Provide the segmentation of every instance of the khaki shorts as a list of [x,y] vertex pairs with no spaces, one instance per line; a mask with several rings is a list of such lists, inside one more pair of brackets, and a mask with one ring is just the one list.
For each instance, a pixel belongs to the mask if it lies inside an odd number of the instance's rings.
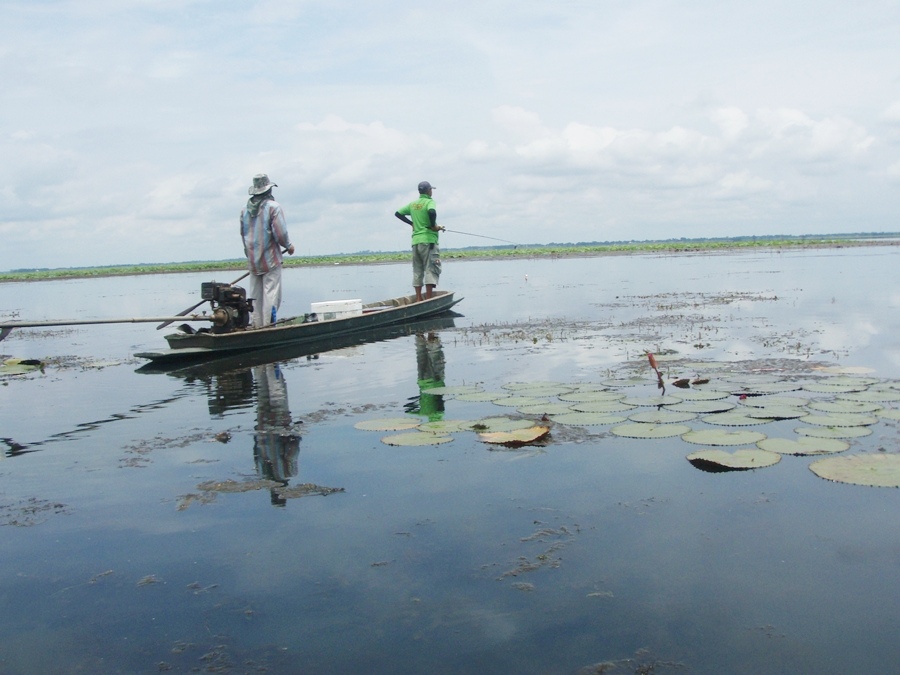
[[412,247],[413,269],[413,287],[420,287],[424,285],[437,285],[441,272],[441,266],[439,244],[414,244]]

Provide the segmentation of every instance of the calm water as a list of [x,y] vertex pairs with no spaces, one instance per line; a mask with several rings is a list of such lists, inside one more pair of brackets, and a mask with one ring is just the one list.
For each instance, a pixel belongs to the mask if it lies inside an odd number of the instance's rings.
[[[273,363],[230,363],[166,375],[142,372],[133,352],[164,347],[162,333],[143,323],[14,333],[0,344],[2,355],[47,360],[45,373],[2,379],[0,404],[0,673],[214,672],[569,673],[604,661],[617,662],[618,672],[682,670],[695,673],[886,672],[900,659],[896,633],[900,568],[900,491],[826,482],[809,472],[810,457],[787,456],[769,469],[715,474],[696,470],[684,457],[698,448],[675,438],[642,441],[615,437],[606,426],[554,428],[551,443],[538,447],[493,450],[466,432],[439,446],[395,447],[380,442],[389,433],[354,429],[358,421],[409,415],[458,420],[520,414],[494,403],[420,397],[420,379],[501,392],[504,384],[523,382],[593,383],[638,374],[647,380],[628,392],[648,396],[658,393],[643,352],[671,350],[692,362],[768,362],[772,367],[805,369],[812,362],[873,370],[872,377],[900,380],[900,298],[897,248],[805,252],[588,258],[572,260],[445,263],[444,286],[463,297],[459,318],[430,326],[432,338],[412,334],[317,355],[283,355]],[[0,285],[0,316],[32,319],[168,315],[193,304],[205,275],[162,276]],[[282,316],[305,312],[312,301],[354,298],[370,301],[408,292],[407,265],[288,270]],[[899,451],[897,423],[884,420],[848,451]],[[266,478],[299,490],[286,496],[268,487],[240,492],[216,491],[209,486],[258,485]],[[769,436],[790,436],[798,423],[787,421],[763,425]],[[708,375],[716,370],[695,363],[669,375]],[[304,484],[343,491],[297,496]]]

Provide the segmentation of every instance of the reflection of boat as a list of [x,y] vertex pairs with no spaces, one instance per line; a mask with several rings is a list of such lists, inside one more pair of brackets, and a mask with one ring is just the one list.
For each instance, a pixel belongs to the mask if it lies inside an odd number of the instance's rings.
[[450,311],[437,316],[382,326],[377,328],[263,349],[233,353],[213,353],[206,355],[205,360],[191,361],[172,360],[151,362],[139,368],[137,373],[170,373],[177,376],[203,377],[275,362],[283,362],[301,357],[368,343],[383,341],[414,334],[431,332],[454,327],[455,312]]
[[[396,324],[400,324],[445,313],[461,300],[455,300],[452,292],[436,291],[432,298],[417,302],[414,296],[405,296],[362,305],[362,314],[327,320],[310,321],[308,316],[282,320],[263,328],[222,332],[182,330],[165,336],[170,349],[158,351],[136,353],[137,357],[149,359],[155,363],[167,363],[206,359],[222,355],[253,351],[279,346],[331,342],[338,338]],[[313,351],[324,351],[321,347]]]

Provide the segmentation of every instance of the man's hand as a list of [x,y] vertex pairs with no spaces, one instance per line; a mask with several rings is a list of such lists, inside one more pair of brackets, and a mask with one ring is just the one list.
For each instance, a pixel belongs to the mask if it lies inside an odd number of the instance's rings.
[[295,251],[295,247],[291,244],[287,249],[287,253],[290,255],[293,255]]

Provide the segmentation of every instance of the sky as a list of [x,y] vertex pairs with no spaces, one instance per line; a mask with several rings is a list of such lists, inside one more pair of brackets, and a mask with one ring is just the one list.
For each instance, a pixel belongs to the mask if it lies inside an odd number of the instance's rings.
[[500,243],[482,237],[529,244],[761,235],[900,231],[900,6],[899,0],[677,0],[460,0],[444,3],[345,0],[0,0],[0,270],[242,258],[238,219],[254,174],[269,174],[299,255],[405,250],[410,230],[392,214],[415,197],[419,180],[435,184],[435,198],[444,249]]

